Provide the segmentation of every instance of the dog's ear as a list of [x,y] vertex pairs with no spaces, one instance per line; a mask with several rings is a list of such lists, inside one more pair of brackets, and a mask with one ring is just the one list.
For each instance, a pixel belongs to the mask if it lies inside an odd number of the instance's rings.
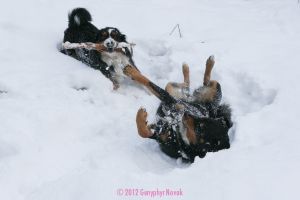
[[126,35],[120,33],[119,38],[120,41],[123,42],[127,42],[126,39]]

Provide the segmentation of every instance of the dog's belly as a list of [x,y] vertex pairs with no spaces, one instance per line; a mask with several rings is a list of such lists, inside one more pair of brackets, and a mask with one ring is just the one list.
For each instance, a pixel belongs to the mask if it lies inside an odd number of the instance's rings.
[[123,54],[118,52],[107,53],[109,52],[103,52],[102,54],[101,52],[102,58],[102,60],[109,66],[113,66],[117,76],[124,76],[123,71],[124,67],[129,64],[130,64],[129,60],[130,59]]

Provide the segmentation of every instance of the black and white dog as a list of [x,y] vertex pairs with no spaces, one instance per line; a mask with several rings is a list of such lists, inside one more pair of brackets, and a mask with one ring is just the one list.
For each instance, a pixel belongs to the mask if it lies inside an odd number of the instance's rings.
[[72,49],[63,49],[60,51],[79,60],[95,69],[99,70],[108,78],[112,81],[115,89],[119,88],[120,81],[124,75],[122,70],[125,66],[129,64],[135,66],[134,62],[132,58],[132,49],[130,45],[126,40],[126,35],[122,34],[117,28],[109,27],[104,28],[100,30],[91,23],[92,19],[91,14],[84,8],[76,8],[71,11],[68,17],[69,21],[68,28],[65,30],[63,42],[74,43],[94,43],[99,45],[97,49],[76,48]]

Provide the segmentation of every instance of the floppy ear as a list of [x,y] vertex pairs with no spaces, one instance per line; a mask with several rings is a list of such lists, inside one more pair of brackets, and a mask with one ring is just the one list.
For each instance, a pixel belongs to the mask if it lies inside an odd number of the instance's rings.
[[97,34],[96,38],[98,42],[101,41],[105,40],[104,39],[101,34],[102,33],[104,29],[100,29]]
[[126,35],[122,34],[120,34],[120,41],[123,42],[127,42],[126,39]]

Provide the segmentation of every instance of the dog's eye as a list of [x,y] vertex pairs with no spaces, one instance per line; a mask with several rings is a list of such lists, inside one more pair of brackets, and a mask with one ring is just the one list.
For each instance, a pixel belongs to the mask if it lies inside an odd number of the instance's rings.
[[104,31],[104,32],[101,33],[102,36],[105,37],[109,34],[108,33]]
[[117,34],[116,31],[112,31],[111,34],[112,37],[116,37]]

